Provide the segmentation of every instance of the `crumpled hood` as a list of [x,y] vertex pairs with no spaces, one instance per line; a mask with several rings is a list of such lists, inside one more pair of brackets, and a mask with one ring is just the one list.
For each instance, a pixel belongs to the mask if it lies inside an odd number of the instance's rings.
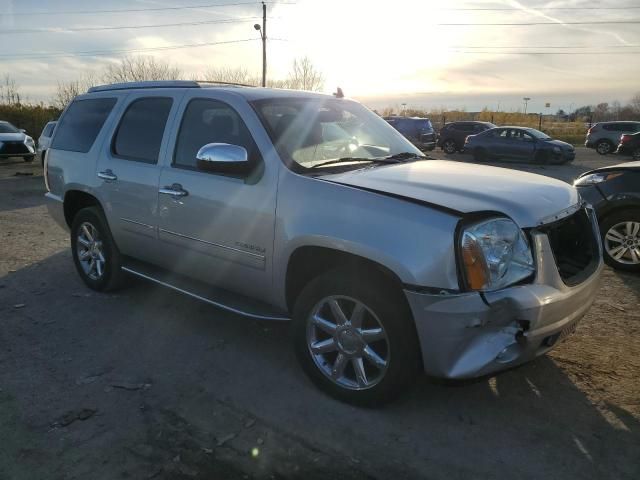
[[25,139],[25,134],[20,132],[16,133],[0,133],[0,142],[5,141],[19,141],[23,142]]
[[324,176],[322,178],[329,181],[423,201],[463,213],[486,211],[493,211],[505,214],[511,218],[522,228],[532,227],[552,220],[552,216],[579,203],[579,196],[575,188],[564,182],[540,175],[509,169],[449,161],[428,160],[388,166],[362,169],[344,173]]

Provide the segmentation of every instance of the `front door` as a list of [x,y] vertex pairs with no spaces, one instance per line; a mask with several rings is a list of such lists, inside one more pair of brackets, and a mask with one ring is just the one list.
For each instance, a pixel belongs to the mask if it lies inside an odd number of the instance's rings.
[[102,149],[97,165],[96,174],[99,180],[98,192],[101,198],[113,237],[122,253],[140,259],[156,263],[158,259],[157,242],[157,207],[160,170],[158,160],[166,148],[165,133],[166,126],[172,111],[177,108],[176,99],[166,93],[154,92],[129,94],[125,100],[124,112]]
[[[162,168],[160,181],[159,210],[159,238],[165,252],[164,261],[167,268],[233,291],[268,300],[271,282],[271,259],[273,243],[278,169],[276,165],[267,165],[247,125],[238,111],[242,110],[244,116],[257,124],[258,120],[248,105],[238,105],[236,109],[221,99],[198,98],[198,92],[189,92],[183,102],[181,122],[174,143],[171,160]],[[208,143],[224,143],[242,146],[247,150],[254,170],[248,176],[210,173],[196,170],[196,155],[199,149]]]

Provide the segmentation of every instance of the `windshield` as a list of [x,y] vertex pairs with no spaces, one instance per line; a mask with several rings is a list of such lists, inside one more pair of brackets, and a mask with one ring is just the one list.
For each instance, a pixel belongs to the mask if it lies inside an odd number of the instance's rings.
[[527,133],[538,139],[546,140],[552,138],[540,131],[535,129],[526,129]]
[[19,130],[11,124],[7,122],[0,122],[0,133],[19,133]]
[[[353,168],[359,168],[370,163],[361,161],[406,153],[421,157],[422,153],[409,142],[383,119],[356,102],[338,99],[296,98],[258,100],[252,103],[265,127],[269,131],[276,149],[283,160],[293,169],[305,171],[316,165],[331,160],[348,159],[341,163],[341,168],[346,163]],[[348,163],[349,158],[359,159],[358,163]]]

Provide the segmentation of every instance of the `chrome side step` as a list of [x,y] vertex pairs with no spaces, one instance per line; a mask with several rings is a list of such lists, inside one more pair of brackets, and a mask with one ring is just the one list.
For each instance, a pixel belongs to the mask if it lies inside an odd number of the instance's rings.
[[[171,289],[212,305],[226,311],[254,319],[264,320],[287,321],[291,319],[285,314],[281,314],[270,308],[265,304],[261,304],[254,302],[253,308],[249,308],[243,309],[238,300],[240,297],[225,291],[225,295],[229,297],[234,296],[234,300],[223,304],[223,301],[210,298],[203,293],[195,293],[195,288],[182,287],[178,286],[173,282],[162,280],[151,273],[141,271],[147,269],[137,268],[136,269],[126,266],[122,266],[121,269],[128,273]],[[211,289],[211,293],[215,293],[215,289]],[[235,304],[233,307],[229,303]],[[198,283],[194,281],[192,284]]]

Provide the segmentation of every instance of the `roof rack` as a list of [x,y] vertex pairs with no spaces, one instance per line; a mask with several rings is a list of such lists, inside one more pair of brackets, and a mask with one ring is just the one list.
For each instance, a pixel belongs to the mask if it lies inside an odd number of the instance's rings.
[[157,88],[201,88],[201,84],[206,84],[232,86],[253,87],[252,85],[238,83],[219,81],[182,80],[162,80],[158,81],[144,81],[117,83],[112,84],[95,86],[88,89],[88,93],[109,91],[118,90],[140,89]]

